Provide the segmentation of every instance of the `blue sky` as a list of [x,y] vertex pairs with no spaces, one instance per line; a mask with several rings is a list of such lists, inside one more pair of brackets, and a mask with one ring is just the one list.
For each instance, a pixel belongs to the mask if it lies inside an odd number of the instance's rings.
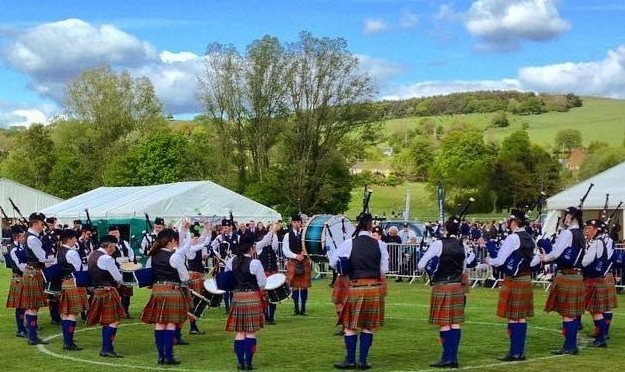
[[151,79],[167,113],[182,117],[202,111],[195,97],[197,76],[202,70],[204,49],[210,42],[233,43],[241,52],[253,41],[270,34],[284,42],[295,41],[302,30],[309,31],[315,36],[341,37],[346,39],[349,51],[360,59],[362,68],[376,80],[380,98],[397,99],[472,90],[507,89],[625,98],[625,2],[618,0],[276,0],[179,0],[175,1],[123,0],[62,1],[58,0],[4,0],[0,17],[0,126],[21,125],[46,121],[62,112],[63,92],[66,83],[85,69],[92,68],[104,61],[118,69],[125,69],[135,76],[146,76]]

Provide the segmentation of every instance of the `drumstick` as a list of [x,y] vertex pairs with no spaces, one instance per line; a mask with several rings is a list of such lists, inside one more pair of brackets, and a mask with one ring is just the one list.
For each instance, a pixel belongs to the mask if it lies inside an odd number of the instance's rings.
[[336,251],[337,247],[337,246],[335,241],[331,230],[328,223],[326,221],[325,226],[332,242]]

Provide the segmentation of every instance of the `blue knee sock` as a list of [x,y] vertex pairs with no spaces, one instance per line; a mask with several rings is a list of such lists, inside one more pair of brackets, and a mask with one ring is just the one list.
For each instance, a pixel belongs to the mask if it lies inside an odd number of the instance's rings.
[[346,350],[346,360],[348,363],[355,364],[356,352],[357,339],[357,335],[351,335],[349,336],[345,335],[344,338]]
[[578,329],[576,321],[569,321],[567,322],[563,322],[563,331],[565,339],[564,348],[570,350],[577,349],[577,337]]
[[603,316],[605,323],[605,335],[606,337],[609,333],[609,330],[613,316],[613,313],[611,312],[605,312],[604,311]]
[[302,289],[301,292],[301,311],[303,314],[306,310],[306,306],[308,295],[308,289]]
[[443,350],[442,353],[441,360],[444,361],[449,361],[450,357],[449,346],[451,342],[450,337],[450,331],[448,330],[446,331],[439,331],[440,338],[440,342]]
[[26,328],[24,324],[25,316],[24,318],[25,311],[24,309],[16,308],[15,311],[15,317],[17,328],[17,332],[20,333],[27,333],[27,332]]
[[70,323],[68,328],[69,332],[69,339],[72,345],[74,344],[74,335],[77,323],[78,322],[74,321],[70,320]]
[[238,364],[241,366],[245,366],[245,351],[246,341],[244,340],[234,340],[234,351],[236,355]]
[[112,352],[111,341],[111,328],[108,326],[102,326],[102,331],[101,329],[102,334],[102,338],[101,343],[102,341],[102,346],[101,351],[105,353],[108,352]]
[[176,328],[176,330],[164,330],[163,337],[163,356],[164,360],[169,361],[173,359],[173,351],[174,341],[176,337],[176,334],[179,329],[180,328]]
[[164,330],[154,330],[154,335],[155,343],[158,354],[158,359],[163,361],[164,357],[163,344],[163,336]]
[[594,320],[595,327],[597,336],[596,339],[597,342],[605,342],[606,329],[605,324],[605,319],[602,319],[598,320]]
[[295,312],[299,313],[300,311],[299,300],[300,302],[300,290],[294,290],[292,293],[292,298],[294,303],[295,311]]
[[370,348],[372,345],[373,338],[373,334],[371,333],[361,332],[360,334],[360,338],[359,359],[359,363],[362,365],[366,364],[367,359]]
[[446,361],[457,362],[457,355],[459,347],[461,336],[461,329],[451,329],[449,332],[449,338],[448,355]]
[[247,367],[252,366],[253,356],[256,351],[256,348],[257,342],[256,338],[246,338],[245,341],[245,362]]
[[28,340],[34,343],[37,339],[37,315],[30,315],[26,314],[25,316],[26,320],[26,325],[28,336]]
[[71,321],[69,320],[62,320],[61,326],[64,343],[64,346],[71,346],[71,340],[70,331]]
[[512,326],[513,331],[512,334],[512,344],[515,348],[513,355],[517,355],[522,356],[524,355],[525,344],[527,331],[527,323],[513,323]]
[[274,316],[275,318],[276,305],[271,303],[269,303],[268,306],[268,315],[267,320],[273,321],[275,320]]

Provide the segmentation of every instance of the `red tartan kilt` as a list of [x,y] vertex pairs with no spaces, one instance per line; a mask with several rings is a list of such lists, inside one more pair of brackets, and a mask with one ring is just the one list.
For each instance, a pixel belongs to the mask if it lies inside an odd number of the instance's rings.
[[505,277],[500,290],[497,308],[497,316],[511,320],[519,320],[534,316],[533,295],[532,283],[529,275],[515,277]]
[[606,284],[608,287],[609,295],[609,299],[610,309],[613,309],[618,308],[618,301],[616,289],[615,285],[616,283],[613,275],[610,271],[605,277]]
[[59,301],[59,310],[60,314],[79,314],[88,308],[88,300],[86,288],[82,287],[76,287],[74,278],[73,278],[63,280]]
[[347,298],[349,290],[349,277],[346,275],[338,275],[333,288],[331,298],[337,312],[338,313],[342,312],[343,305]]
[[471,287],[469,278],[469,274],[467,272],[463,272],[461,275],[461,283],[463,290],[465,294],[470,292]]
[[47,306],[47,297],[44,292],[44,279],[41,270],[31,268],[27,266],[22,277],[22,283],[21,294],[19,302],[19,308],[28,309],[37,309]]
[[584,313],[584,284],[581,274],[567,275],[558,273],[548,295],[545,307],[545,312],[557,311],[561,316],[565,317],[574,318],[580,316]]
[[6,304],[6,308],[19,308],[19,303],[21,295],[22,285],[22,277],[16,274],[13,274],[11,281]]
[[86,326],[92,326],[98,324],[105,326],[106,325],[117,322],[126,316],[121,303],[121,299],[115,287],[107,287],[105,288],[95,288],[87,313]]
[[[347,329],[365,329],[372,330],[381,326],[382,307],[383,303],[381,293],[379,280],[375,279],[360,279],[358,283],[350,282],[348,293],[338,320],[337,324],[341,324]],[[369,283],[370,285],[357,286]]]
[[584,302],[586,311],[592,314],[602,313],[611,310],[610,305],[610,295],[608,287],[604,278],[589,278],[584,281],[585,285],[585,298]]
[[189,271],[189,277],[190,283],[189,288],[198,293],[202,294],[204,291],[204,273],[197,272],[193,271]]
[[166,324],[171,323],[180,324],[186,321],[190,307],[190,298],[179,286],[171,284],[154,284],[152,288],[152,293],[150,298],[143,310],[140,317],[142,322],[150,324]]
[[230,309],[226,323],[225,330],[231,332],[242,332],[253,333],[264,327],[265,316],[264,312],[265,304],[261,291],[252,291],[246,292],[238,291],[234,291]]
[[133,286],[128,286],[121,284],[123,285],[119,285],[117,289],[120,296],[123,297],[132,297],[134,293],[134,291]]
[[461,283],[450,283],[452,284],[434,285],[432,289],[430,304],[429,323],[437,325],[441,327],[464,323],[465,317],[465,292]]
[[294,289],[301,288],[307,288],[311,286],[312,264],[311,260],[306,256],[302,262],[304,266],[304,273],[301,275],[295,275],[295,268],[297,260],[293,259],[289,259],[287,263],[287,269],[286,278],[288,283],[290,287]]

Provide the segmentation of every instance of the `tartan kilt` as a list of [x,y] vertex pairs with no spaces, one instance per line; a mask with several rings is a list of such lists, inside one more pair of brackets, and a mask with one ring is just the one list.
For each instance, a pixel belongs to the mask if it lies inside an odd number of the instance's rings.
[[506,276],[503,281],[499,294],[497,309],[497,316],[503,318],[511,320],[516,320],[523,319],[534,316],[533,293],[531,280],[529,275],[514,277]]
[[465,294],[469,293],[471,288],[469,277],[469,275],[467,272],[463,272],[460,277],[461,281],[462,288]]
[[610,295],[608,287],[604,278],[589,278],[584,281],[585,285],[585,310],[592,314],[602,313],[611,310],[610,305]]
[[190,279],[189,289],[201,294],[204,293],[204,273],[202,273],[194,271],[189,271],[189,281]]
[[333,288],[332,293],[332,302],[335,306],[336,311],[340,314],[342,310],[344,302],[346,301],[349,290],[349,277],[346,275],[338,275]]
[[179,286],[171,284],[154,284],[152,287],[152,293],[148,302],[145,306],[141,314],[140,318],[142,322],[150,324],[166,324],[170,323],[181,324],[186,321],[190,307],[189,300],[190,296],[182,290]]
[[22,286],[22,277],[17,274],[13,274],[12,277],[8,294],[6,305],[7,308],[19,308],[19,303],[21,294]]
[[32,268],[27,266],[23,273],[22,280],[21,296],[19,302],[19,308],[28,309],[37,309],[47,306],[47,297],[44,292],[44,279],[41,270]]
[[62,287],[59,300],[59,310],[60,314],[79,314],[88,308],[88,300],[86,288],[76,286],[74,277],[68,279],[64,279],[62,283]]
[[117,322],[126,317],[125,311],[122,306],[120,297],[115,287],[106,287],[104,288],[95,288],[91,300],[89,304],[89,308],[87,312],[86,325],[91,326],[98,324],[105,326],[109,324]]
[[231,332],[242,332],[253,333],[264,327],[265,316],[264,312],[265,306],[264,299],[260,291],[234,291],[229,313],[226,322],[225,330]]
[[293,259],[289,259],[287,263],[287,267],[286,278],[288,283],[291,288],[307,288],[311,286],[312,264],[311,260],[306,256],[302,262],[304,266],[304,273],[301,275],[295,275],[295,268],[297,260]]
[[441,327],[464,323],[465,317],[465,306],[464,302],[465,298],[465,293],[461,283],[448,283],[450,284],[433,285],[432,290],[430,304],[429,323],[440,326]]
[[546,302],[545,307],[545,312],[557,311],[561,316],[566,317],[573,318],[580,316],[584,313],[584,284],[581,274],[565,275],[567,274],[557,273]]
[[388,287],[386,279],[386,276],[382,275],[380,277],[381,286],[380,287],[380,297],[381,295],[380,302],[381,302],[380,309],[380,324],[383,325],[385,318],[385,299],[388,294]]
[[608,286],[608,290],[610,294],[609,300],[610,302],[610,309],[613,309],[618,308],[618,301],[616,289],[615,285],[616,283],[613,275],[612,272],[607,273],[605,276],[606,285]]
[[131,297],[134,295],[134,291],[133,286],[127,286],[122,284],[120,285],[119,285],[117,289],[120,296],[123,297]]
[[337,325],[342,325],[347,329],[355,329],[359,328],[372,330],[381,326],[381,317],[382,299],[380,287],[380,282],[376,279],[365,279],[356,284],[352,282],[349,287],[348,294],[338,320]]

